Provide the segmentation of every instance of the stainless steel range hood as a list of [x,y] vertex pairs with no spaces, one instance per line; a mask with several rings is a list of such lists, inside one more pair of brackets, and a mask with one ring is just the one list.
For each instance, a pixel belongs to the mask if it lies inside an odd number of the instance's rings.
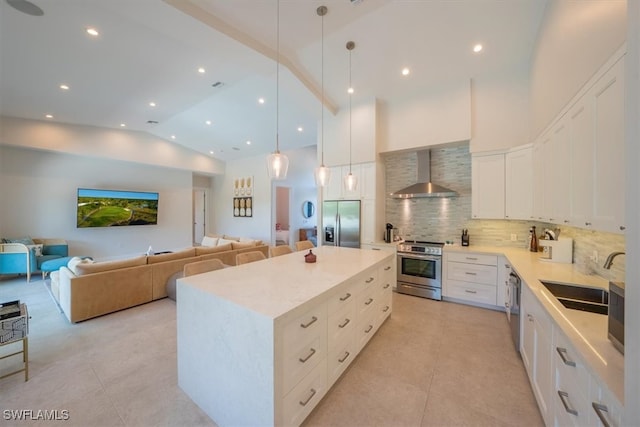
[[422,150],[417,152],[417,183],[409,186],[390,194],[394,198],[437,198],[454,197],[458,195],[455,191],[431,182],[431,177],[430,150]]

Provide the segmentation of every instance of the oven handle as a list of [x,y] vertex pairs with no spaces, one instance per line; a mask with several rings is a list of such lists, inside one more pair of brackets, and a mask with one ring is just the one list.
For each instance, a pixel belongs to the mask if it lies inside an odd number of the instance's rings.
[[441,256],[426,255],[422,255],[403,253],[399,253],[396,255],[400,258],[405,258],[421,260],[427,260],[434,261],[438,262],[441,261]]

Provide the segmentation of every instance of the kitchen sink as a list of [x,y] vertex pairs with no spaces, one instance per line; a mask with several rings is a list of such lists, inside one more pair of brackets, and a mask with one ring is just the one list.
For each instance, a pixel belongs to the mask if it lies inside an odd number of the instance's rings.
[[567,283],[546,281],[540,281],[566,308],[606,315],[608,314],[608,292],[603,289]]

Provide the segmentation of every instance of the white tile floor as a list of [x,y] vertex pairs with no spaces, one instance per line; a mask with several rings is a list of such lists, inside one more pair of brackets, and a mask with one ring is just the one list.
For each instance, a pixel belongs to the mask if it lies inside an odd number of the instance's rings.
[[[394,294],[394,311],[390,318],[305,422],[309,426],[464,426],[539,426],[543,425],[521,361],[514,351],[504,313]],[[59,312],[43,282],[36,278],[28,285],[24,278],[0,281],[0,301],[19,299],[28,304],[30,315],[30,380],[26,382],[20,373],[0,381],[0,425],[129,426],[205,426],[216,425],[177,387],[175,304],[166,299],[73,325]],[[6,410],[67,410],[70,417],[68,421],[8,420],[4,417]],[[0,375],[16,367],[16,359],[0,361]],[[0,355],[10,352],[9,346],[0,347]]]

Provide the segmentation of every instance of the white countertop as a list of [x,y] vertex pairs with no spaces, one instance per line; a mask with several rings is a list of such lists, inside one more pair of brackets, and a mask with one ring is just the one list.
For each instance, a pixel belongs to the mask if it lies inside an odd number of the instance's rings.
[[606,385],[623,404],[624,400],[624,357],[607,338],[607,316],[565,308],[542,284],[540,280],[564,282],[602,288],[608,291],[608,280],[598,276],[581,273],[574,264],[553,263],[539,259],[542,254],[529,251],[525,249],[504,247],[447,245],[443,248],[445,252],[487,253],[506,256],[511,266],[518,274],[574,346],[581,354],[585,362],[601,382]]
[[322,246],[313,249],[313,253],[317,255],[317,263],[305,263],[304,256],[309,251],[301,251],[264,260],[180,279],[177,286],[185,284],[211,294],[268,317],[275,319],[307,303],[311,303],[336,286],[392,255],[386,251],[374,251],[340,247]]

